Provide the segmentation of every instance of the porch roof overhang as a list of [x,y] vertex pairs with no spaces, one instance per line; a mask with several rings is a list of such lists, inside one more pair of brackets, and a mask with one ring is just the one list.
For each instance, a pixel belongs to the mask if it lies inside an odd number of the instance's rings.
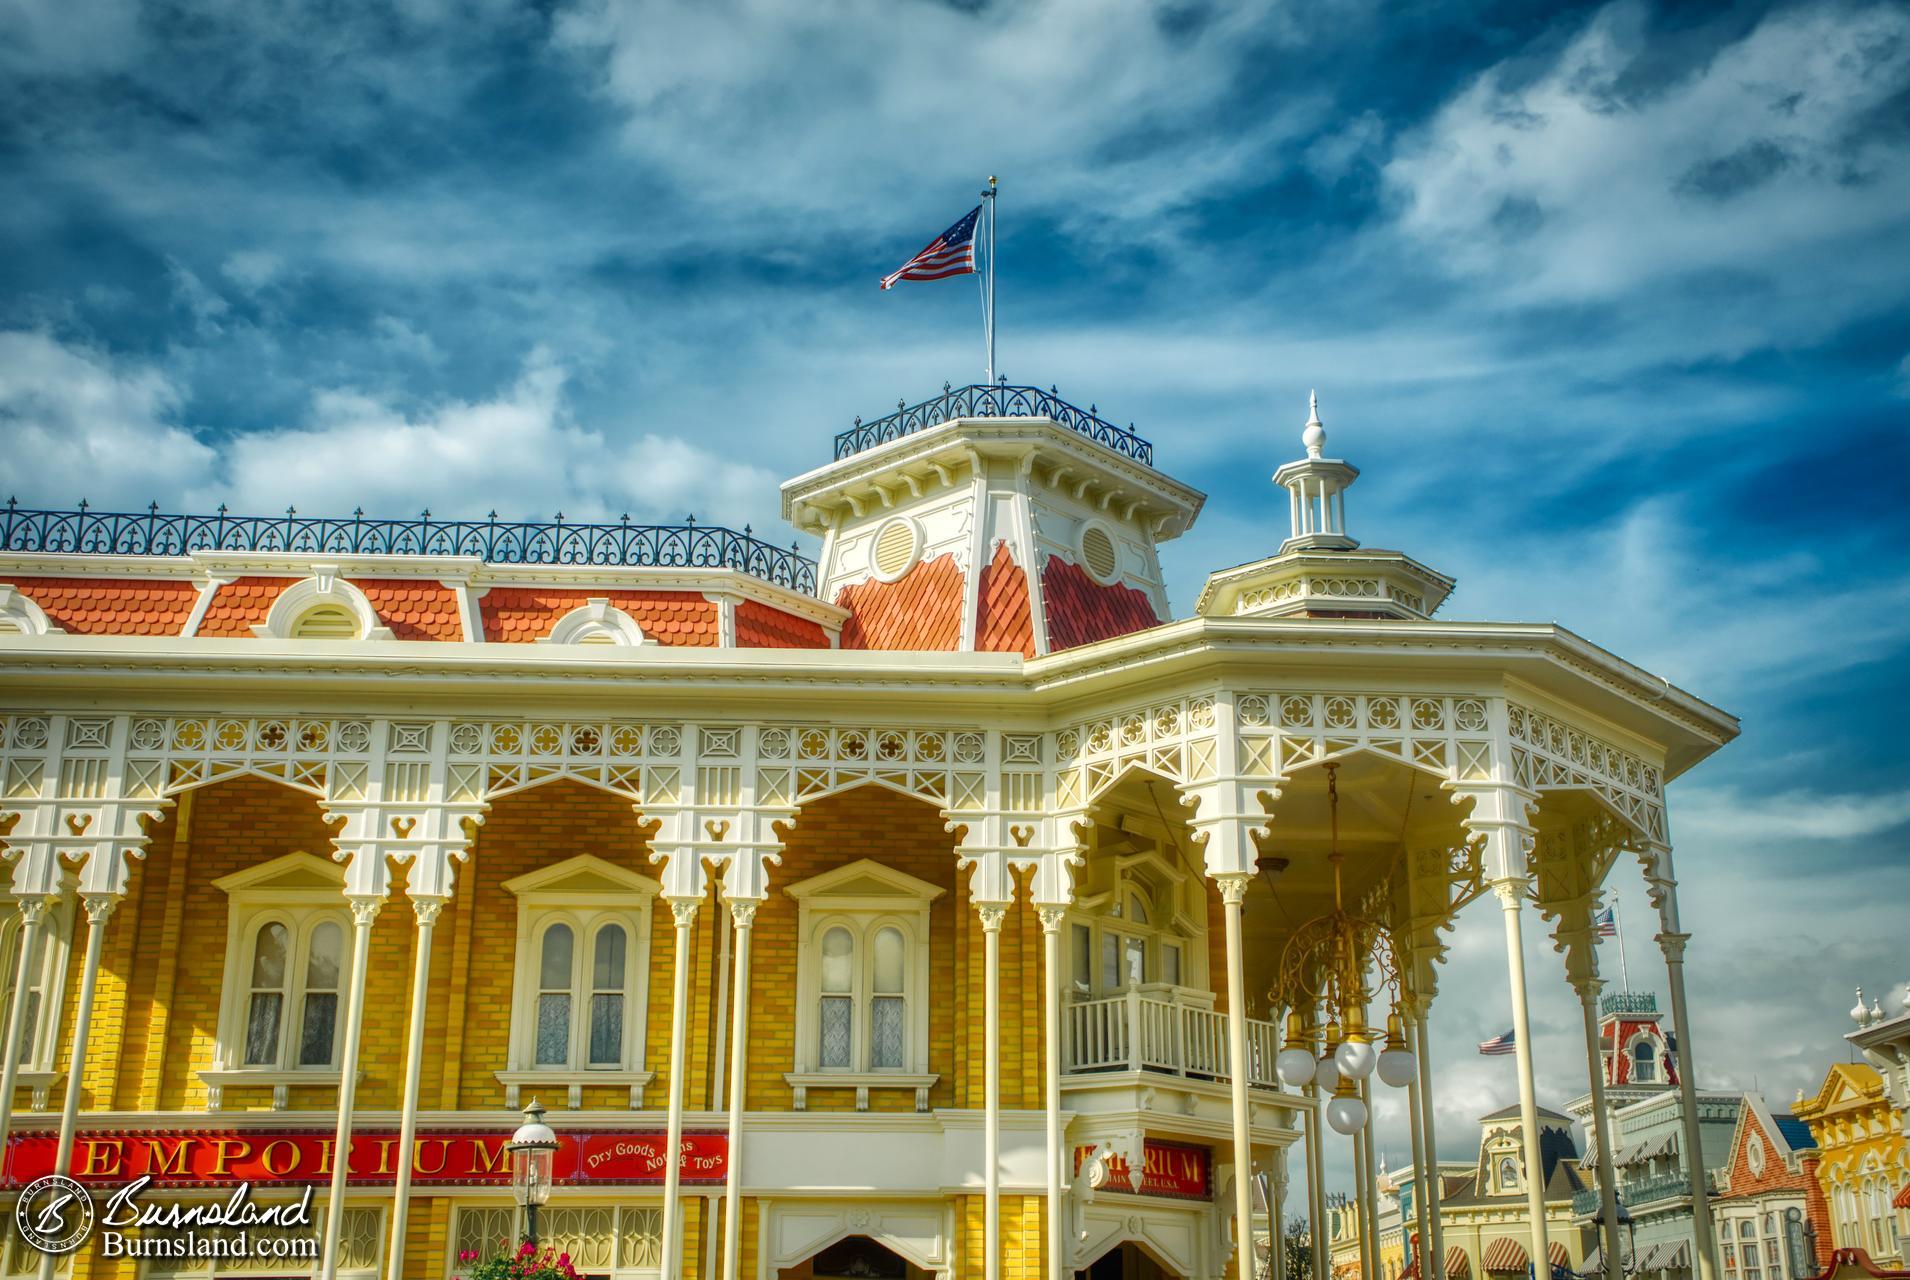
[[640,690],[647,705],[747,702],[754,717],[822,705],[882,716],[990,701],[993,718],[1034,723],[1179,686],[1224,687],[1258,680],[1458,683],[1528,689],[1586,712],[1660,752],[1669,781],[1738,735],[1736,718],[1555,624],[1191,618],[1035,660],[1001,654],[642,647],[511,646],[496,644],[49,635],[0,639],[0,698],[40,700],[57,697],[196,697],[208,693],[350,697],[370,703],[467,706],[471,698],[593,704]]

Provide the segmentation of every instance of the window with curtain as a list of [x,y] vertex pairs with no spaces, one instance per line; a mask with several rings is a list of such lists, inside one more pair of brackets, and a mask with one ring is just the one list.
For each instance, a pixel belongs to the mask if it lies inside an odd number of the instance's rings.
[[629,1036],[630,1001],[625,997],[633,984],[630,924],[615,918],[581,921],[571,912],[543,922],[537,932],[532,1061],[537,1068],[623,1068]]
[[243,969],[247,979],[243,994],[240,1066],[247,1068],[272,1069],[329,1068],[336,1064],[339,995],[346,965],[344,911],[264,916],[251,925]]
[[900,1071],[908,1069],[911,986],[910,943],[900,923],[877,917],[865,920],[832,920],[822,928],[816,942],[816,989],[817,1066],[824,1071]]

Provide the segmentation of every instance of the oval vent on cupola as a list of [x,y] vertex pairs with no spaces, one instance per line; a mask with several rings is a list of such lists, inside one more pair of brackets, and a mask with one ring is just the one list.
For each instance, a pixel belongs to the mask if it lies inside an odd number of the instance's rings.
[[898,517],[884,524],[875,537],[871,560],[876,573],[885,580],[893,580],[900,577],[914,565],[918,553],[916,529],[911,521]]
[[1089,525],[1083,530],[1080,540],[1080,549],[1084,566],[1092,577],[1105,585],[1115,577],[1117,566],[1117,553],[1113,539],[1106,529],[1098,525]]
[[305,612],[293,624],[290,635],[294,639],[356,639],[358,635],[358,618],[345,607],[333,604],[321,604]]

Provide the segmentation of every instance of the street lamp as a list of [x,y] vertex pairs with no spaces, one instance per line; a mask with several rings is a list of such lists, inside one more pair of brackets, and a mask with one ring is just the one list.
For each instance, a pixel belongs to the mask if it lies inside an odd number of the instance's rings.
[[[1629,1253],[1619,1259],[1621,1272],[1627,1276],[1635,1274],[1637,1269],[1637,1259],[1635,1239],[1635,1224],[1631,1215],[1621,1198],[1615,1196],[1617,1225],[1625,1229]],[[1603,1203],[1594,1215],[1592,1221],[1596,1229],[1602,1250],[1606,1243],[1604,1229]]]
[[547,1202],[550,1194],[554,1156],[558,1143],[554,1132],[543,1120],[545,1111],[534,1098],[524,1110],[525,1122],[514,1133],[506,1148],[511,1155],[512,1187],[517,1204],[526,1210],[526,1240],[533,1248],[538,1242],[537,1215],[539,1206]]

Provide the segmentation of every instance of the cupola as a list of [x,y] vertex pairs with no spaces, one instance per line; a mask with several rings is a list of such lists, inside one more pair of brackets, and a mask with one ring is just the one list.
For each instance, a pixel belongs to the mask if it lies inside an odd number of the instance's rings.
[[1278,468],[1272,481],[1287,491],[1291,532],[1276,555],[1211,574],[1196,603],[1196,613],[1207,616],[1422,620],[1429,618],[1451,592],[1455,581],[1394,550],[1364,549],[1348,531],[1344,495],[1361,473],[1350,462],[1326,456],[1326,432],[1315,394],[1309,396],[1309,416],[1301,434],[1306,456]]

